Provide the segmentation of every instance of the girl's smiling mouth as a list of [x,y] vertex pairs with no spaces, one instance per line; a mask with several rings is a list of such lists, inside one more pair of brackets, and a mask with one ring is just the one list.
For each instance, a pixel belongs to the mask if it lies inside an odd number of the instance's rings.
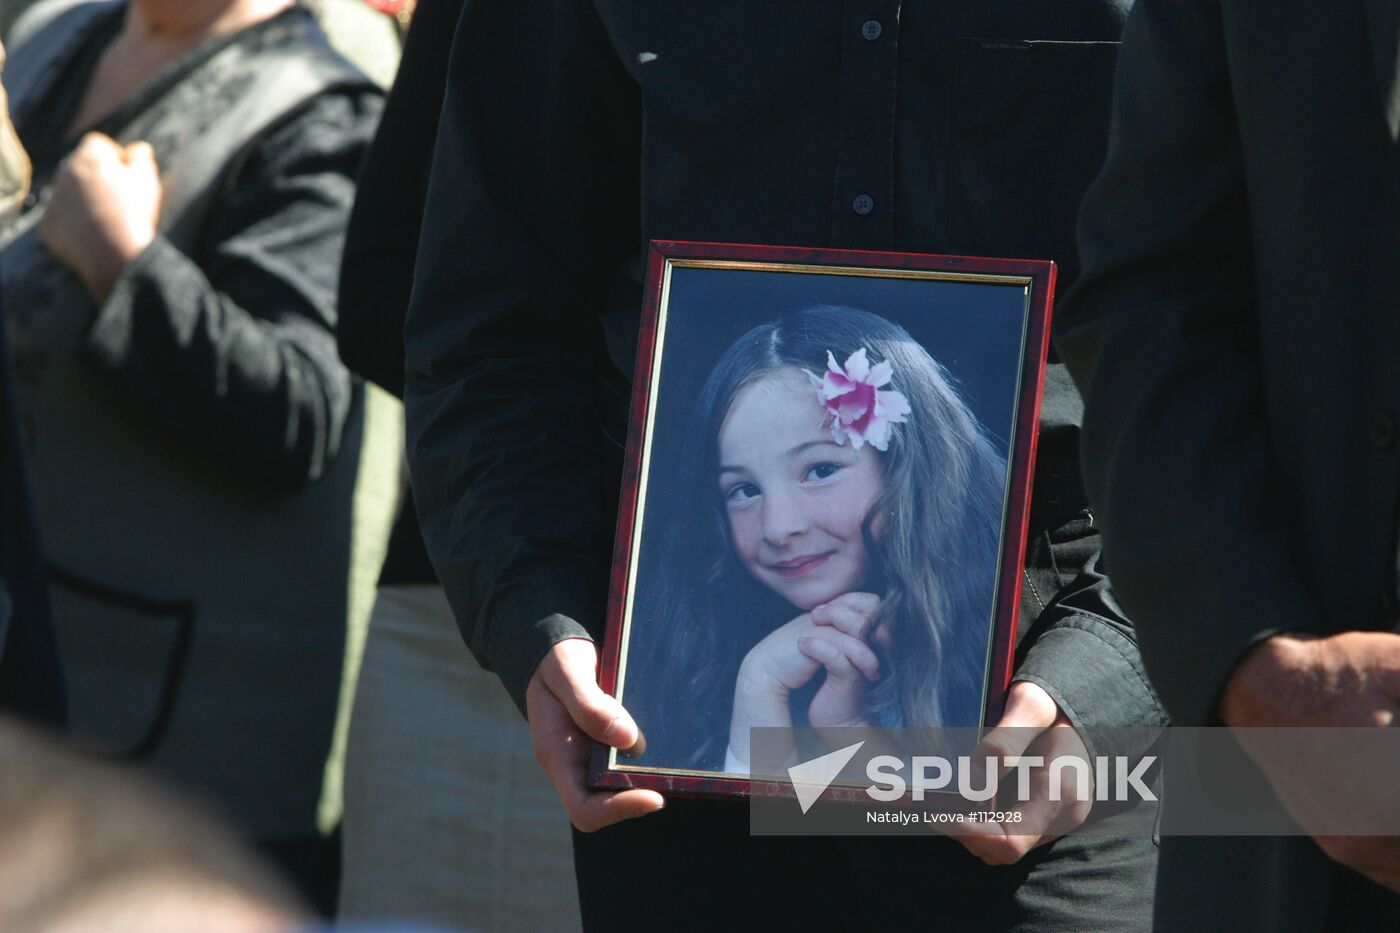
[[785,577],[798,577],[817,569],[825,564],[835,552],[828,551],[822,553],[803,556],[777,563],[772,563],[767,566],[772,571]]

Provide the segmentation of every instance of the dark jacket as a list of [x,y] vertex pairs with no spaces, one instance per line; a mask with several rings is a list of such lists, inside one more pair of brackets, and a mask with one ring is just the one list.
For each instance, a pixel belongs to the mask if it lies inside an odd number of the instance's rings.
[[[437,128],[446,86],[449,52],[463,0],[427,0],[418,4],[405,43],[403,59],[359,177],[340,270],[337,345],[348,369],[399,397],[403,395],[404,355],[403,337]],[[379,584],[436,583],[436,579],[423,544],[411,490],[394,525]]]
[[[1400,467],[1396,420],[1400,407],[1400,160],[1397,156],[1396,40],[1400,6],[1391,0],[1320,6],[1295,0],[1264,5],[1206,0],[1142,0],[1128,21],[1107,166],[1086,200],[1080,230],[1086,275],[1059,315],[1057,340],[1085,396],[1085,470],[1117,589],[1137,622],[1148,668],[1174,720],[1191,726],[1215,721],[1215,705],[1231,669],[1251,645],[1276,632],[1390,628],[1395,618],[1395,506]],[[1190,895],[1165,892],[1158,905],[1175,910],[1167,929],[1227,925],[1236,911],[1257,929],[1318,929],[1333,874],[1308,842],[1227,847],[1208,857],[1197,843],[1172,842],[1163,849],[1163,879],[1185,869]],[[1385,924],[1394,929],[1398,901],[1389,898]]]
[[250,27],[203,43],[170,65],[96,125],[121,143],[149,140],[161,167],[162,197],[157,237],[122,272],[99,306],[37,235],[53,174],[76,140],[66,131],[97,59],[121,27],[125,3],[57,5],[16,47],[6,69],[16,126],[34,162],[34,191],[14,227],[0,234],[0,277],[31,487],[54,576],[54,614],[62,640],[74,734],[141,759],[213,800],[253,836],[282,838],[312,833],[341,674],[355,489],[363,424],[362,407],[335,350],[334,284],[355,175],[380,110],[381,94],[333,51],[306,9],[295,6]]

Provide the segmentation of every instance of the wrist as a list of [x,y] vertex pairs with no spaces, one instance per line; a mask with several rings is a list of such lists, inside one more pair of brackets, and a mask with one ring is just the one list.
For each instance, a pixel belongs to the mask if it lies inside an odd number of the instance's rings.
[[91,250],[75,271],[98,304],[105,302],[117,280],[128,264],[137,259],[150,245],[154,238],[154,233],[144,236],[134,232],[108,239],[103,248]]
[[1237,665],[1223,689],[1218,707],[1221,718],[1228,726],[1257,727],[1296,725],[1304,718],[1295,707],[1306,698],[1306,690],[1301,689],[1317,666],[1323,640],[1308,635],[1275,635],[1255,645]]
[[741,664],[735,683],[735,701],[737,709],[741,701],[761,703],[781,702],[786,703],[790,694],[789,689],[778,679],[763,672],[760,664],[747,657]]
[[156,239],[157,232],[154,226],[140,221],[130,221],[113,228],[104,239],[106,248],[100,251],[104,265],[103,271],[115,281],[125,267],[144,253]]
[[810,724],[813,728],[826,729],[857,728],[871,728],[874,724],[870,717],[859,711],[853,711],[844,714],[836,715],[826,715],[814,714],[810,715]]
[[156,237],[156,231],[154,226],[139,224],[126,227],[111,239],[111,248],[113,257],[119,265],[124,265],[136,258],[149,247]]

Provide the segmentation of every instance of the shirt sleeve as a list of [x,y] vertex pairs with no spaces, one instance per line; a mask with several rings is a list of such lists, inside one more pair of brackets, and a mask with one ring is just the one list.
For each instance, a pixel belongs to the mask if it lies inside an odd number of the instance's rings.
[[1105,552],[1116,590],[1135,620],[1146,666],[1176,723],[1199,726],[1215,720],[1218,696],[1237,661],[1252,644],[1281,631],[1319,629],[1320,616],[1298,573],[1269,456],[1271,441],[1263,408],[1247,195],[1218,0],[1140,0],[1129,17],[1121,56],[1107,164],[1082,207],[1079,238],[1086,272],[1057,317],[1057,342],[1086,400],[1083,443],[1087,486],[1105,534]]
[[123,269],[88,333],[86,348],[92,358],[137,398],[144,410],[192,442],[210,447],[259,481],[292,490],[323,476],[338,451],[351,397],[350,376],[336,355],[335,287],[345,227],[353,197],[355,174],[381,108],[377,92],[356,90],[325,93],[268,133],[210,206],[208,223],[192,256],[160,236]]
[[618,61],[590,2],[560,0],[536,3],[468,3],[457,26],[405,334],[408,456],[425,542],[470,648],[483,665],[495,671],[522,710],[526,685],[544,654],[560,639],[601,635],[622,450],[605,436],[605,413],[618,407],[625,384],[608,359],[599,317],[615,269],[639,248],[639,104],[637,88]]
[[1078,450],[1083,403],[1064,365],[1052,362],[1045,375],[1030,531],[1023,562],[1018,652],[1015,680],[1036,683],[1052,697],[1091,748],[1102,748],[1101,754],[1131,754],[1144,748],[1143,739],[1166,723],[1166,716],[1144,670],[1132,622],[1119,605],[1100,562],[1101,537],[1084,491]]
[[1150,681],[1139,650],[1134,626],[1119,604],[1108,578],[1100,570],[1099,534],[1088,517],[1059,530],[1054,537],[1070,536],[1063,543],[1054,545],[1060,552],[1056,564],[1075,551],[1089,555],[1076,572],[1072,569],[1079,561],[1064,561],[1072,578],[1055,593],[1040,611],[1022,643],[1023,652],[1013,680],[1035,683],[1047,692],[1078,731],[1092,756],[1133,755],[1150,746],[1169,719]]

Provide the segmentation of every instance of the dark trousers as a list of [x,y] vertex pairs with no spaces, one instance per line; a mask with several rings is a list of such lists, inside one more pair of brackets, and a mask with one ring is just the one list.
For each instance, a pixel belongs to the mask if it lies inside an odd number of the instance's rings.
[[1154,810],[1144,807],[1100,821],[1094,829],[1040,847],[1015,866],[987,867],[951,839],[926,837],[750,837],[745,803],[671,800],[663,811],[592,834],[575,833],[575,857],[584,927],[590,931],[667,930],[910,929],[964,931],[1145,931],[1150,929],[1157,850],[1152,837]]

